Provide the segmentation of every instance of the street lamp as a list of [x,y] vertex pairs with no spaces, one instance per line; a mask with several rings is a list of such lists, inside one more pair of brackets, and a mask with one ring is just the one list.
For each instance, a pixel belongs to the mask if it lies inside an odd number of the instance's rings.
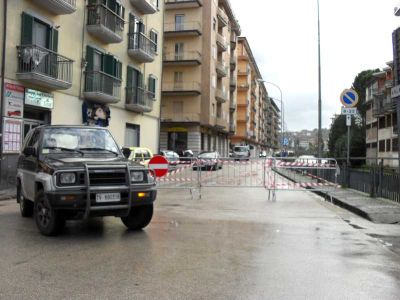
[[281,104],[281,155],[283,155],[283,148],[284,130],[284,117],[283,102],[282,91],[280,87],[276,84],[272,82],[266,81],[260,78],[261,79],[257,79],[258,82],[270,84],[277,88],[279,90],[280,94],[280,100],[279,100]]

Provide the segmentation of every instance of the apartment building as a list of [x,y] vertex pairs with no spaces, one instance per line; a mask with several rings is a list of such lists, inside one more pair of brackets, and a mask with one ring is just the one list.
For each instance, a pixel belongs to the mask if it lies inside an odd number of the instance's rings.
[[110,129],[120,146],[145,146],[155,151],[159,149],[158,141],[161,85],[163,26],[163,11],[164,1],[149,0],[0,0],[1,17],[6,9],[7,25],[2,31],[1,39],[6,38],[6,46],[0,53],[5,56],[4,87],[2,102],[3,119],[2,168],[3,177],[6,181],[15,176],[15,161],[25,136],[30,129],[43,124],[54,124],[106,126]]
[[257,154],[260,150],[271,150],[275,145],[277,137],[277,119],[279,122],[278,109],[274,101],[270,98],[264,84],[260,80],[262,77],[255,60],[248,42],[245,37],[239,37],[237,48],[237,101],[236,124],[236,132],[231,138],[231,144],[249,145]]
[[[373,74],[373,78],[368,86],[366,90],[366,102],[367,106],[366,117],[366,137],[367,157],[389,158],[388,160],[384,160],[384,165],[393,167],[398,166],[398,160],[394,159],[398,157],[398,151],[397,122],[396,105],[391,95],[391,90],[393,87],[393,73],[392,71],[393,63],[389,62],[385,68],[381,71]],[[369,165],[376,162],[373,160],[368,160]]]
[[236,60],[235,52],[236,44],[236,38],[240,33],[240,28],[228,0],[214,0],[210,1],[198,0],[165,0],[163,72],[160,147],[177,151],[189,149],[197,153],[203,150],[218,150],[222,155],[227,156],[229,147],[229,137],[235,130],[234,123],[236,107],[236,82],[235,78]]

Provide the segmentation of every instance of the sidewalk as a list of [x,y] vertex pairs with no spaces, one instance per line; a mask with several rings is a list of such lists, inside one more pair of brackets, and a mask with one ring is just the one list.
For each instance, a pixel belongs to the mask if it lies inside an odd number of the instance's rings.
[[[367,194],[352,189],[342,188],[338,188],[333,191],[323,187],[319,187],[318,191],[311,187],[308,189],[324,197],[329,201],[331,195],[333,203],[375,223],[382,224],[393,224],[400,223],[400,204],[390,200],[382,198],[372,198]],[[302,176],[297,173],[294,177],[288,169],[286,172],[279,171],[277,173],[294,182],[318,182],[317,180],[308,176]]]
[[7,200],[16,198],[16,189],[14,188],[10,188],[12,189],[6,189],[0,190],[0,201],[3,200]]

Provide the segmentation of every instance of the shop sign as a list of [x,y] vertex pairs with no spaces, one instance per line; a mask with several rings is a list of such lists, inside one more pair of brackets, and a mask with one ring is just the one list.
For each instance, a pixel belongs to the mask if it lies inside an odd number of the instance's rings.
[[31,89],[25,89],[25,104],[39,107],[49,109],[53,109],[54,105],[54,98],[52,94],[39,91]]
[[22,86],[9,83],[5,83],[4,95],[5,103],[4,113],[6,117],[21,118],[22,118],[23,114],[24,94],[24,87]]
[[19,153],[21,149],[22,139],[22,119],[4,118],[3,121],[3,153]]
[[168,132],[188,132],[188,129],[187,128],[179,127],[171,127],[173,128],[168,128]]

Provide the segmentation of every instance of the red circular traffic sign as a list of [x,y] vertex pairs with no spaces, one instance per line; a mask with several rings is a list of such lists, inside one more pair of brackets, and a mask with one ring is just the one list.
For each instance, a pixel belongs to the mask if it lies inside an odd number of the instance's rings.
[[150,160],[148,165],[150,170],[153,170],[155,174],[156,177],[161,177],[165,176],[168,172],[168,161],[165,157],[157,155],[158,156],[155,156]]

